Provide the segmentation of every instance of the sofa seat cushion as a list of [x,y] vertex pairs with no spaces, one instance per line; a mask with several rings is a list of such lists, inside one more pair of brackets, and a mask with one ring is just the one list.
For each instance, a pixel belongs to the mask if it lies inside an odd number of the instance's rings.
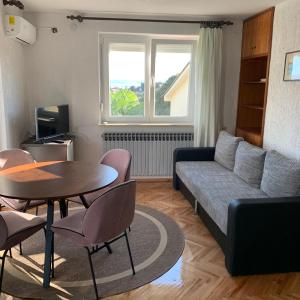
[[196,198],[196,193],[197,189],[196,188],[201,177],[201,181],[206,179],[210,180],[218,176],[225,177],[223,176],[233,173],[216,162],[212,161],[184,161],[182,162],[176,162],[176,172],[180,179]]
[[300,162],[290,159],[282,155],[276,151],[274,150],[268,152],[266,156],[261,187],[262,190],[271,197],[285,197],[300,196]]
[[264,192],[249,185],[235,174],[219,164],[215,162],[177,162],[176,167],[176,172],[179,177],[196,199],[218,226],[223,233],[227,234],[227,227],[228,207],[230,202],[235,199],[254,198],[266,198],[267,196]]

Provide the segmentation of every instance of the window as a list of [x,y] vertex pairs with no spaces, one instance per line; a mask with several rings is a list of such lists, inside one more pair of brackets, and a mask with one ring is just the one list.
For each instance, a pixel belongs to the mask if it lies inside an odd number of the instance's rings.
[[131,43],[133,44],[125,43],[111,43],[109,46],[109,88],[110,110],[110,116],[144,116],[144,107],[145,97],[144,93],[145,77],[145,45],[143,44]]
[[102,116],[104,121],[115,122],[176,123],[192,123],[192,106],[193,104],[189,97],[190,85],[191,63],[193,48],[193,41],[187,40],[175,40],[155,39],[147,36],[104,35],[101,40],[102,48],[102,55],[101,92]]
[[175,42],[171,44],[167,41],[166,43],[157,42],[154,49],[155,57],[154,70],[155,68],[154,76],[155,82],[154,86],[155,110],[155,116],[184,117],[188,115],[188,102],[189,82],[190,72],[191,50],[191,45],[187,44],[179,44]]

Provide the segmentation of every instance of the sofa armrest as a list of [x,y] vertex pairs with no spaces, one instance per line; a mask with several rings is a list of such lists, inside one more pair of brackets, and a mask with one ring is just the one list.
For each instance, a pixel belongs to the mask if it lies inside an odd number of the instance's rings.
[[245,199],[233,200],[230,204],[228,210],[227,239],[225,263],[228,270],[231,275],[259,274],[285,272],[300,271],[300,196],[298,197]]
[[173,186],[175,189],[179,189],[179,185],[178,180],[176,173],[176,162],[183,161],[214,161],[215,149],[214,147],[195,147],[193,148],[178,148],[174,150],[173,157]]

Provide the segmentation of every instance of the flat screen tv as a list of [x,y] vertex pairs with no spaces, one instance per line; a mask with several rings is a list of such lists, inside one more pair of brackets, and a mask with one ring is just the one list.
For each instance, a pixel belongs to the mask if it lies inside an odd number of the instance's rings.
[[69,109],[68,105],[59,105],[55,106],[52,106],[36,108],[35,112],[36,126],[36,139],[38,140],[56,137],[61,136],[69,132]]

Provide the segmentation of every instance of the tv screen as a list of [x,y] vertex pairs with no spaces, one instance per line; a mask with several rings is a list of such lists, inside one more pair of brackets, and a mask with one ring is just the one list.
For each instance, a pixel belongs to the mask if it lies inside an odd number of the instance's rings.
[[68,105],[58,105],[56,106],[52,106],[36,108],[36,140],[46,138],[53,137],[65,134],[69,132],[69,110]]

